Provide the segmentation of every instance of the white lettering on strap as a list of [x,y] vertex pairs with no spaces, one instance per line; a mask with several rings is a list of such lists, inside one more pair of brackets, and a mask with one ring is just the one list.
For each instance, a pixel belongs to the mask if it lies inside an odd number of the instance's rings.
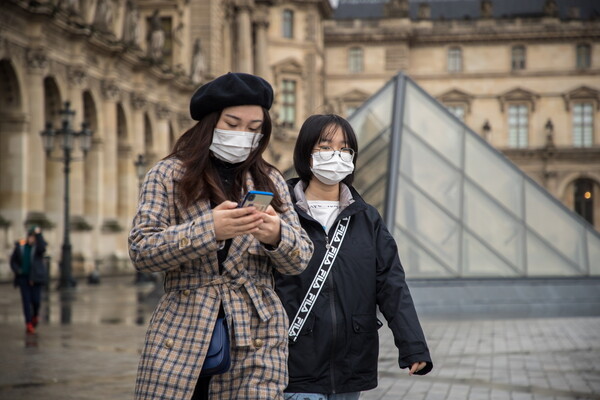
[[327,250],[316,274],[308,290],[288,331],[289,340],[295,342],[299,335],[305,322],[313,307],[328,276],[344,238],[350,221],[350,216],[340,220],[337,225],[331,241],[326,245]]

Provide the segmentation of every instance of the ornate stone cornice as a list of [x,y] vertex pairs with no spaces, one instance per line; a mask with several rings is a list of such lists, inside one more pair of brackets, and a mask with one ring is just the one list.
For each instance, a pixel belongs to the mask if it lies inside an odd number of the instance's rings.
[[140,110],[145,108],[148,102],[146,96],[141,93],[137,92],[133,92],[130,97],[131,101],[131,104],[135,111],[136,110]]
[[172,111],[169,107],[162,103],[158,103],[156,106],[156,113],[157,117],[159,120],[168,119],[171,115]]
[[531,111],[535,111],[535,105],[540,96],[528,90],[520,88],[516,88],[498,96],[498,100],[500,104],[501,111],[504,112],[506,102],[507,103],[517,102],[522,103],[527,103],[531,106]]
[[34,48],[28,48],[26,52],[26,56],[27,64],[30,69],[45,69],[48,65],[48,56],[46,51],[41,47],[36,47]]
[[116,101],[120,98],[121,90],[114,79],[107,79],[102,81],[101,88],[103,95],[106,100]]
[[565,109],[569,113],[572,102],[577,100],[584,101],[586,100],[595,103],[597,110],[600,110],[600,91],[586,86],[582,86],[562,95],[563,99],[565,103]]
[[436,97],[438,100],[445,104],[458,103],[464,104],[466,107],[466,111],[470,113],[470,106],[474,96],[471,95],[457,89],[452,89]]
[[68,66],[67,73],[68,80],[70,84],[77,86],[81,86],[87,79],[87,74],[86,69],[82,66]]

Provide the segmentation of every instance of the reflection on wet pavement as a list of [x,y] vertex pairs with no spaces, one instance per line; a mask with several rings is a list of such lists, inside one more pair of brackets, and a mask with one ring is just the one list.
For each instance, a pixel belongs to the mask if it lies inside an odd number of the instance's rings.
[[[424,316],[422,323],[435,364],[434,371],[425,377],[409,377],[405,370],[399,370],[393,339],[387,327],[380,328],[379,387],[361,394],[361,400],[435,399],[456,400],[515,400],[600,399],[600,317],[513,318],[493,316],[475,319],[455,318],[449,315],[442,317]],[[26,335],[18,291],[7,283],[0,286],[0,400],[131,400],[133,396],[137,366],[146,328],[155,305],[162,292],[160,283],[156,286],[152,283],[135,285],[133,276],[103,279],[99,285],[79,284],[74,290],[66,291],[51,290],[45,294],[41,322],[35,335]]]

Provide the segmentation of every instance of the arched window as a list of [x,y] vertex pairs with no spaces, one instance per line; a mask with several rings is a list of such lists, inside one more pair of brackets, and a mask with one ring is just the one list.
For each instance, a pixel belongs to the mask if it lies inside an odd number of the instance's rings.
[[457,47],[452,47],[448,49],[448,72],[462,72],[462,52],[461,48]]
[[511,66],[512,70],[521,70],[525,69],[526,63],[526,52],[524,46],[518,45],[520,46],[512,46],[512,57]]
[[359,47],[354,47],[349,49],[348,58],[348,68],[350,72],[354,73],[358,73],[363,71],[363,49]]
[[592,225],[594,224],[594,197],[597,193],[594,193],[594,181],[590,179],[579,179],[574,182],[574,207],[576,212]]
[[294,13],[292,10],[286,9],[284,10],[283,11],[283,24],[282,22],[283,31],[282,33],[284,38],[290,38],[290,39],[294,37],[293,33],[294,23]]

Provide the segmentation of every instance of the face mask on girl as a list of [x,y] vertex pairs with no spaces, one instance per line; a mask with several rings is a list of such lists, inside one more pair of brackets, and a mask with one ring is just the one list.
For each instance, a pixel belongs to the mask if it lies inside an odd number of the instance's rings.
[[[312,154],[312,164],[311,171],[316,178],[323,183],[329,185],[333,185],[342,181],[343,179],[354,171],[354,165],[352,160],[348,161],[343,160],[337,151],[332,151],[330,152],[321,152]],[[327,160],[323,159],[329,156],[331,157]]]
[[212,143],[209,149],[210,149],[217,158],[226,162],[232,163],[239,163],[245,161],[253,150],[257,148],[263,136],[262,134],[249,132],[224,130],[220,129],[214,129]]

